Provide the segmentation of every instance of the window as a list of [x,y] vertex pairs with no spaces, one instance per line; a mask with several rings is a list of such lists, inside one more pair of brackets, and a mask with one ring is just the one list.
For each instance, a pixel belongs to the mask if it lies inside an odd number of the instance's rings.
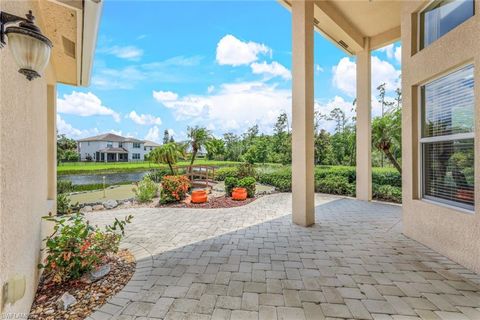
[[133,148],[137,149],[141,148],[140,143],[136,142],[133,142]]
[[109,141],[108,143],[107,141],[107,147],[109,147],[109,148],[113,147],[113,142]]
[[436,0],[420,14],[420,48],[422,49],[441,37],[468,19],[474,15],[474,0]]
[[132,159],[137,160],[141,159],[140,158],[140,154],[138,153],[133,153],[132,155]]
[[119,142],[119,148],[122,148],[123,146],[123,142]]
[[421,95],[422,131],[420,140],[422,156],[422,184],[423,198],[437,200],[448,204],[470,209],[474,208],[474,102],[474,90],[473,65],[470,65],[431,82],[421,87]]

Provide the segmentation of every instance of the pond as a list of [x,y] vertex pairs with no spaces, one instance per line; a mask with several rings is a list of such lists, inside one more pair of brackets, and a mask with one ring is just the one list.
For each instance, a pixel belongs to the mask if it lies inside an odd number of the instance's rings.
[[106,184],[116,184],[124,182],[139,181],[150,171],[146,170],[148,171],[143,171],[123,173],[114,173],[92,174],[82,174],[60,175],[58,176],[58,180],[67,180],[71,181],[75,185],[80,185],[99,184],[103,183],[103,176],[105,176],[105,180]]

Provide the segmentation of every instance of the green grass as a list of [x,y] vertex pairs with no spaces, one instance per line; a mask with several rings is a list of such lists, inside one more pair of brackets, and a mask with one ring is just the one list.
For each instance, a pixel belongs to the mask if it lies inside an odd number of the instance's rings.
[[[76,162],[72,163],[66,163],[60,164],[57,168],[57,175],[76,174],[87,174],[92,173],[98,174],[103,173],[126,172],[130,172],[141,171],[158,168],[168,168],[168,165],[160,165],[149,162],[136,162],[114,163],[86,162]],[[201,159],[197,159],[194,164],[199,165],[228,166],[238,164],[238,162],[222,161],[216,161]],[[190,161],[182,161],[177,163],[177,166],[190,165]]]

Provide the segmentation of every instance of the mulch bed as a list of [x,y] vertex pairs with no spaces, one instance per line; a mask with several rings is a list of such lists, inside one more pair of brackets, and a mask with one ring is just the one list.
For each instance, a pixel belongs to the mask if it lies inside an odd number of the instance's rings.
[[[128,282],[134,273],[136,264],[134,257],[128,250],[121,250],[110,262],[111,269],[109,273],[98,281],[90,284],[77,280],[61,284],[46,283],[40,282],[28,319],[55,320],[63,319],[76,320],[84,319],[89,315],[97,308],[104,304],[108,299],[120,291]],[[71,306],[66,310],[59,309],[56,302],[66,291],[76,298],[77,303]]]
[[199,204],[192,203],[188,201],[179,202],[170,204],[160,205],[158,207],[181,208],[203,208],[208,209],[225,208],[238,207],[243,206],[252,202],[259,198],[259,196],[252,198],[247,198],[246,200],[240,201],[233,200],[232,198],[223,196],[216,197],[209,197],[208,202]]

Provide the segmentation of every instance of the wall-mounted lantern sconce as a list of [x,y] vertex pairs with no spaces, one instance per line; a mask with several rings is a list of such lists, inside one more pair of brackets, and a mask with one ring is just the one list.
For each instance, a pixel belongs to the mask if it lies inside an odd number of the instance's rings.
[[[0,12],[0,49],[5,45],[5,34],[8,38],[8,44],[15,60],[20,69],[18,71],[25,76],[29,80],[39,77],[41,72],[45,69],[49,61],[52,46],[52,42],[45,36],[41,32],[39,28],[34,23],[34,17],[30,10],[25,19],[5,12]],[[6,24],[15,24],[18,23],[18,25],[9,26],[5,28]]]

